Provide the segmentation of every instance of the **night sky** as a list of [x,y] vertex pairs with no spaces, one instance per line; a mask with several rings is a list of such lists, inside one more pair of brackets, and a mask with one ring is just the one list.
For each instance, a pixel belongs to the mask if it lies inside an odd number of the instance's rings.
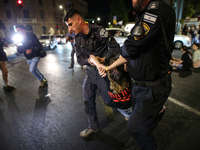
[[[88,13],[92,14],[99,17],[104,18],[103,21],[109,21],[109,19],[108,15],[110,11],[110,1],[112,0],[84,0],[88,2]],[[131,12],[133,11],[132,2],[132,0],[124,0],[125,5],[127,9],[127,10],[131,10]],[[133,15],[129,13],[129,22],[134,21]],[[117,3],[117,0],[116,1]]]

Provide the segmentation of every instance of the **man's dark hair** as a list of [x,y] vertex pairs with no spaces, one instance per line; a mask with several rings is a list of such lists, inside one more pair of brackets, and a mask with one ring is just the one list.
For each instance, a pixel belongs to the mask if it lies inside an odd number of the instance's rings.
[[22,25],[17,25],[16,28],[19,28],[25,30],[25,27]]
[[66,22],[64,21],[69,21],[67,20],[73,16],[73,15],[77,14],[81,15],[81,13],[77,10],[74,8],[70,8],[67,12],[65,16],[63,21]]

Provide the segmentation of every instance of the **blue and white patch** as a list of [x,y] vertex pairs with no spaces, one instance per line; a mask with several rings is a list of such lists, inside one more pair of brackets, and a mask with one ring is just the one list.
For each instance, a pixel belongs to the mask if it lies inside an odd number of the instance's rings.
[[103,27],[100,31],[100,36],[103,37],[108,37],[108,31],[106,31]]
[[153,24],[155,24],[156,21],[158,16],[153,14],[149,13],[146,12],[144,16],[143,21]]

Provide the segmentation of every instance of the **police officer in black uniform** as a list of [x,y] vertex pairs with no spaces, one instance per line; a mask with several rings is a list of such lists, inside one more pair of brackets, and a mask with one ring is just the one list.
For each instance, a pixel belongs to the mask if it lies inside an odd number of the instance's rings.
[[76,9],[72,8],[68,10],[64,19],[67,25],[69,30],[74,32],[76,34],[75,41],[75,45],[77,58],[77,62],[81,65],[87,65],[87,69],[85,71],[86,76],[83,82],[83,92],[84,108],[86,113],[88,117],[88,121],[89,127],[80,133],[80,136],[83,138],[88,137],[90,134],[99,132],[99,124],[97,116],[95,99],[96,95],[97,88],[103,100],[106,105],[114,107],[112,98],[108,95],[109,85],[110,87],[108,78],[101,78],[96,67],[90,62],[90,56],[93,55],[99,58],[99,61],[103,63],[109,59],[115,56],[119,53],[119,45],[111,35],[102,27],[94,24],[95,25],[86,24],[83,19],[80,13]]
[[135,26],[131,29],[131,34],[128,38],[124,43],[121,53],[121,57],[115,62],[111,65],[107,67],[102,65],[102,69],[101,75],[105,76],[105,70],[110,70],[121,64],[128,62],[129,63],[128,70],[129,74],[132,79],[132,84],[131,91],[133,111],[129,120],[127,128],[130,133],[138,142],[138,147],[142,150],[154,150],[158,147],[156,141],[151,133],[155,128],[158,123],[161,119],[165,112],[163,106],[167,99],[171,91],[171,78],[170,73],[171,67],[169,63],[173,46],[174,33],[175,29],[175,14],[174,9],[170,6],[163,0],[132,0],[133,6],[135,8],[138,10],[138,14],[137,19]]

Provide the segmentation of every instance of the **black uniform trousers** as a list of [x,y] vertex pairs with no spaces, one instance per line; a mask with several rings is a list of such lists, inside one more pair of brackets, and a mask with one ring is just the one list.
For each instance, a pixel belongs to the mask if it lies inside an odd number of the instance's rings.
[[164,104],[168,98],[172,88],[171,85],[171,76],[169,73],[169,75],[159,80],[162,82],[158,85],[154,86],[140,86],[132,84],[131,91],[133,111],[130,118],[128,122],[127,128],[129,132],[137,141],[138,147],[142,150],[156,150],[157,146],[157,143],[154,137],[151,133],[155,128],[158,123],[161,119],[164,114],[164,111],[163,113],[159,113],[162,109]]
[[95,103],[96,96],[96,92],[98,88],[101,97],[106,105],[112,107],[116,107],[113,105],[115,105],[112,99],[108,94],[110,87],[109,78],[108,80],[107,76],[103,78],[99,75],[98,70],[94,69],[90,69],[90,67],[88,67],[85,71],[85,75],[86,73],[83,83],[83,93],[84,109],[87,115],[88,119],[89,128],[93,129],[97,129],[99,126],[99,125],[96,108],[96,101]]

